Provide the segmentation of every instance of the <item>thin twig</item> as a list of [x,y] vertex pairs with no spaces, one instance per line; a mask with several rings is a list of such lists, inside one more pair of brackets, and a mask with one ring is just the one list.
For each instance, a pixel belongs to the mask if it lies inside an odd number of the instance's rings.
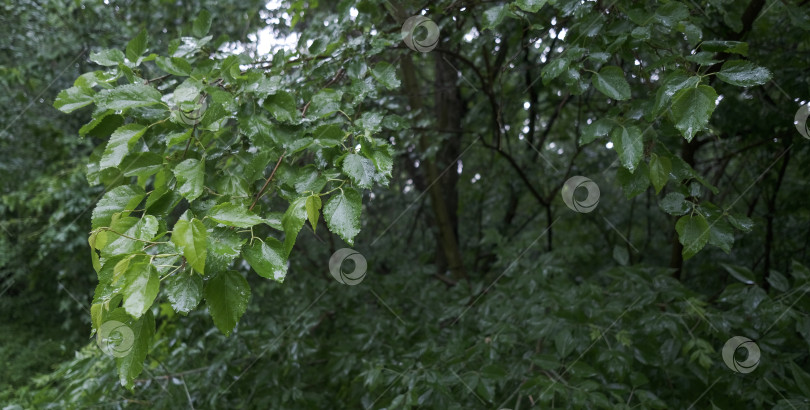
[[280,157],[277,162],[273,170],[270,175],[265,182],[263,186],[257,194],[248,210],[252,210],[261,196],[262,196],[275,174],[283,159],[286,153],[286,149]]

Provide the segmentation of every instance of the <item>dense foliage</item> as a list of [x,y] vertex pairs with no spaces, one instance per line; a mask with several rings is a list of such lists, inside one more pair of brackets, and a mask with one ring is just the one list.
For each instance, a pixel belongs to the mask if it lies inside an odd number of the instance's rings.
[[[204,3],[183,8],[157,1],[142,4],[6,4],[9,57],[3,56],[0,78],[15,109],[4,112],[2,176],[2,269],[9,292],[0,302],[12,313],[3,327],[15,332],[3,354],[7,361],[34,338],[25,324],[64,344],[33,343],[52,364],[21,355],[11,368],[36,369],[38,378],[8,377],[0,397],[14,408],[42,407],[455,408],[727,408],[737,406],[801,408],[810,407],[810,321],[808,317],[810,209],[804,200],[810,141],[797,131],[793,115],[810,97],[810,14],[803,2],[727,2],[535,0],[419,3],[358,0],[323,2],[298,0],[278,3]],[[356,286],[343,286],[330,276],[330,256],[340,248],[353,248],[368,260],[368,275]],[[752,373],[736,373],[724,364],[720,349],[734,335],[753,339],[763,355]],[[419,14],[438,24],[438,44],[416,51],[403,39],[402,24]],[[266,24],[265,34],[297,39],[297,46],[260,54],[251,34]],[[41,100],[68,70],[74,79],[47,96],[60,115]],[[57,21],[70,36],[41,29]]]

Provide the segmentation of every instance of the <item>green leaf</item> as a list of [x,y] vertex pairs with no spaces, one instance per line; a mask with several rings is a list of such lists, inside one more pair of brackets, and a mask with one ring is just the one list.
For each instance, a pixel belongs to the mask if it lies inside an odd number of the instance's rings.
[[490,29],[494,28],[500,24],[508,12],[508,7],[505,5],[499,5],[488,9],[484,12],[483,17],[483,25],[482,30]]
[[140,152],[127,156],[121,163],[120,167],[124,176],[137,176],[143,178],[150,176],[158,172],[163,167],[163,159],[160,155],[150,152]]
[[283,282],[287,272],[287,258],[281,242],[274,238],[268,237],[264,241],[256,239],[253,244],[245,247],[242,253],[245,259],[248,263],[260,276],[280,282]]
[[580,147],[590,143],[598,138],[607,136],[614,127],[615,123],[611,120],[602,118],[584,126],[582,136],[580,140]]
[[376,169],[373,162],[367,158],[357,154],[350,154],[343,160],[342,169],[345,174],[351,178],[353,184],[361,188],[371,188],[375,179]]
[[689,16],[689,9],[682,3],[675,1],[671,1],[658,8],[655,15],[655,20],[667,27],[672,27],[677,23],[688,18]]
[[132,123],[120,127],[112,134],[99,163],[100,171],[109,168],[118,167],[123,159],[128,153],[135,143],[146,131],[147,127],[140,124]]
[[155,61],[156,65],[162,70],[170,74],[178,76],[189,76],[192,71],[192,68],[189,62],[183,58],[158,56]]
[[672,167],[671,162],[668,157],[660,157],[652,152],[649,166],[650,170],[649,175],[650,180],[655,188],[656,193],[657,195],[666,184],[669,178],[669,173]]
[[744,215],[736,214],[732,214],[727,217],[730,224],[735,228],[739,230],[744,232],[748,232],[752,229],[754,224],[752,220]]
[[289,256],[297,238],[297,236],[304,224],[307,216],[306,211],[306,203],[307,197],[300,197],[291,202],[290,205],[282,216],[282,227],[285,233],[284,246],[285,256]]
[[700,251],[708,242],[710,234],[710,228],[708,223],[701,213],[693,215],[686,215],[680,218],[676,223],[676,230],[679,236],[679,240],[683,247],[682,253],[684,260],[688,260]]
[[212,18],[211,14],[207,10],[203,9],[198,15],[195,21],[194,19],[192,32],[194,36],[201,38],[207,35],[210,29]]
[[228,269],[234,260],[240,256],[242,247],[246,240],[242,238],[235,230],[228,227],[214,227],[209,230],[208,235],[206,269],[208,275],[219,273]]
[[517,0],[515,3],[519,8],[525,11],[533,13],[537,12],[546,4],[547,0]]
[[127,59],[134,63],[139,61],[141,55],[143,55],[146,50],[147,46],[147,35],[146,30],[142,29],[137,36],[128,42],[126,49],[126,55]]
[[554,79],[564,72],[569,66],[569,62],[567,59],[558,57],[546,63],[541,71],[541,75],[544,85],[548,84]]
[[764,84],[770,80],[772,76],[771,72],[765,68],[757,66],[748,61],[738,60],[732,60],[724,63],[721,69],[717,74],[718,78],[727,83],[743,87],[747,87]]
[[624,168],[619,168],[616,175],[618,180],[621,185],[627,199],[630,199],[644,192],[649,187],[650,183],[648,176],[647,167],[644,162],[640,162],[641,169],[637,172],[631,172]]
[[707,51],[715,52],[730,53],[740,54],[741,55],[746,56],[748,52],[748,45],[746,42],[732,41],[705,41],[701,44],[701,48]]
[[743,283],[749,285],[755,284],[755,276],[753,272],[749,269],[745,267],[731,264],[721,263],[720,265],[733,277]]
[[622,165],[632,173],[634,172],[642,156],[643,152],[642,134],[640,129],[636,126],[630,126],[628,127],[620,126],[613,129],[611,133],[611,140],[614,144],[613,149],[617,152]]
[[308,114],[312,114],[316,118],[320,118],[334,113],[340,110],[340,101],[342,97],[342,93],[331,89],[324,89],[317,93],[312,99]]
[[700,79],[698,76],[690,76],[682,72],[675,72],[664,79],[656,94],[656,97],[652,114],[657,115],[664,109],[666,105],[677,92],[686,88],[693,88],[699,83]]
[[671,112],[676,127],[687,141],[691,141],[697,133],[705,128],[716,106],[717,95],[715,91],[712,87],[704,85],[700,85],[694,88],[683,89],[677,92],[673,97]]
[[592,75],[592,80],[595,87],[604,94],[613,99],[618,100],[625,100],[630,98],[631,94],[630,87],[624,76],[624,74],[621,68],[616,66],[605,66],[597,74]]
[[200,161],[196,159],[191,158],[183,161],[174,168],[173,172],[177,180],[179,192],[184,197],[190,202],[195,200],[201,195],[203,191],[205,171],[205,160]]
[[730,253],[732,247],[734,242],[734,235],[732,226],[724,219],[716,219],[721,217],[719,216],[712,220],[709,240],[709,244],[716,246],[721,249],[726,253]]
[[124,63],[124,53],[117,49],[106,49],[108,50],[103,50],[97,53],[91,53],[89,59],[94,62],[100,65],[105,66],[117,66],[122,63]]
[[175,312],[186,314],[197,307],[202,297],[203,283],[202,276],[185,271],[181,271],[167,278],[165,282],[166,286],[166,294]]
[[126,278],[126,285],[123,290],[124,301],[123,306],[127,313],[135,318],[141,317],[152,305],[159,291],[159,278],[157,270],[150,262],[148,258],[143,258],[142,260],[134,261],[128,264],[124,274]]
[[322,206],[322,202],[319,195],[314,195],[307,198],[305,205],[309,221],[314,232],[317,228],[317,224],[319,219],[319,212]]
[[372,71],[372,74],[376,80],[382,84],[387,89],[392,90],[396,89],[400,87],[400,81],[397,77],[395,68],[390,64],[386,62],[381,62],[376,64]]
[[180,219],[176,223],[172,231],[171,240],[182,252],[188,264],[196,271],[201,274],[205,273],[205,265],[207,249],[207,232],[203,222],[195,218],[188,221]]
[[276,120],[283,122],[293,122],[297,117],[297,111],[294,97],[284,91],[279,91],[275,94],[267,97],[264,102],[264,108],[270,112]]
[[94,90],[84,87],[77,87],[75,86],[61,91],[55,100],[53,106],[66,114],[93,103],[94,99]]
[[96,96],[97,112],[108,110],[120,111],[132,108],[149,106],[161,103],[161,93],[153,87],[142,84],[128,84],[114,88],[100,91]]
[[360,217],[362,205],[362,195],[356,190],[352,188],[343,188],[339,194],[332,195],[325,205],[323,210],[324,218],[330,231],[334,232],[350,245],[354,244],[353,240],[360,230]]
[[217,222],[225,225],[243,228],[247,228],[262,223],[264,220],[259,216],[250,211],[246,207],[228,202],[224,202],[210,209],[207,214],[207,217]]
[[123,185],[106,192],[98,202],[92,213],[91,223],[93,229],[109,226],[113,215],[117,213],[122,213],[122,216],[126,216],[139,205],[145,196],[144,190],[138,186],[127,185]]
[[226,271],[218,274],[208,281],[205,286],[203,293],[208,306],[209,312],[215,324],[220,331],[228,337],[238,321],[246,310],[251,294],[249,285],[245,278],[238,272],[234,271]]
[[[123,323],[131,332],[132,344],[129,348],[124,356],[115,359],[118,370],[119,379],[121,384],[131,390],[135,387],[133,381],[142,372],[144,361],[151,346],[155,331],[155,321],[151,311],[147,311],[140,319],[134,320],[125,313],[124,309],[119,308],[112,311],[103,318],[103,322],[116,321]],[[126,332],[128,336],[130,332]]]

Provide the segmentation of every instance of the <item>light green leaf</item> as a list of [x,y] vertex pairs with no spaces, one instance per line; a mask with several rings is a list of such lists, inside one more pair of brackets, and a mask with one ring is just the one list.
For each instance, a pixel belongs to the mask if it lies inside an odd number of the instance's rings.
[[94,99],[94,91],[89,88],[75,86],[61,91],[57,96],[54,102],[53,106],[66,114],[93,103]]
[[256,239],[253,244],[245,247],[242,252],[245,259],[248,263],[260,276],[280,282],[283,282],[287,272],[287,258],[281,242],[274,238],[268,237],[263,241]]
[[356,190],[352,188],[343,188],[342,192],[332,195],[325,205],[323,210],[324,218],[330,231],[339,235],[344,241],[350,245],[354,244],[353,239],[360,231],[360,219],[362,203],[362,195]]
[[640,129],[636,126],[631,126],[627,127],[621,126],[617,126],[611,133],[611,140],[613,143],[613,149],[617,152],[622,165],[631,172],[634,172],[642,156],[643,152],[642,134]]
[[128,153],[135,143],[146,131],[147,127],[143,125],[134,123],[130,123],[120,127],[112,134],[109,140],[99,163],[100,171],[109,168],[118,167],[123,159]]
[[250,287],[247,281],[239,272],[233,271],[225,271],[218,274],[208,281],[205,286],[203,292],[208,306],[209,312],[215,324],[220,331],[228,337],[238,321],[246,310],[251,294]]
[[676,127],[681,133],[687,141],[691,141],[697,133],[705,128],[716,106],[717,95],[715,91],[712,87],[704,85],[700,85],[695,88],[689,88],[678,91],[673,97],[671,112]]
[[139,61],[140,58],[146,50],[147,46],[147,35],[146,31],[142,29],[133,39],[128,42],[126,49],[126,56],[128,60],[134,63]]
[[201,38],[207,35],[210,29],[212,18],[211,14],[207,10],[203,9],[198,15],[195,21],[194,19],[192,32],[194,36]]
[[176,223],[172,231],[171,240],[182,252],[188,264],[196,271],[201,274],[204,274],[205,265],[207,250],[207,232],[203,222],[195,218],[188,221],[180,219]]
[[190,202],[195,200],[201,195],[203,191],[205,171],[205,160],[200,161],[196,159],[191,158],[185,160],[177,165],[173,170],[174,174],[177,179],[178,187],[180,194]]
[[613,99],[618,100],[625,100],[630,98],[631,94],[630,87],[624,76],[624,74],[621,68],[616,66],[605,66],[597,74],[592,75],[592,80],[595,87],[604,94]]
[[684,260],[688,260],[700,251],[708,242],[710,234],[710,227],[703,215],[697,213],[693,215],[686,215],[680,218],[676,223],[676,230],[679,236],[679,240],[683,247],[682,253]]
[[246,240],[241,237],[235,230],[229,227],[214,227],[209,230],[208,236],[206,265],[207,275],[219,273],[228,269],[233,261],[240,255],[242,247]]
[[119,64],[124,62],[124,53],[117,49],[106,49],[108,50],[103,50],[97,53],[91,53],[89,59],[94,62],[100,65],[105,66],[118,66]]
[[102,90],[96,96],[97,112],[108,110],[113,110],[117,111],[126,109],[153,105],[161,103],[161,93],[153,87],[142,84],[128,84],[111,89]]
[[203,280],[201,275],[194,274],[188,271],[181,271],[167,278],[165,282],[166,286],[166,294],[175,312],[186,314],[197,307],[202,297],[203,284]]
[[654,153],[651,153],[649,178],[655,188],[657,195],[666,184],[669,178],[669,173],[671,170],[671,162],[668,157],[660,157]]
[[100,227],[105,227],[110,225],[113,214],[121,212],[122,216],[126,216],[139,205],[145,196],[144,190],[138,186],[128,185],[123,185],[106,192],[98,202],[92,213],[92,229],[96,229]]
[[228,202],[224,202],[212,208],[208,212],[207,217],[217,222],[225,225],[243,228],[248,228],[263,222],[262,218],[246,208],[246,207]]
[[386,62],[377,63],[372,71],[372,74],[378,82],[379,82],[388,89],[392,90],[396,89],[400,87],[400,81],[397,77],[395,68],[390,64]]
[[533,13],[537,12],[546,4],[547,0],[517,0],[515,3],[519,8],[525,11]]
[[317,224],[319,219],[319,212],[322,206],[322,202],[319,195],[314,195],[307,198],[305,206],[307,213],[308,218],[314,232],[317,228]]
[[732,60],[724,63],[721,69],[717,74],[718,78],[727,83],[743,87],[747,87],[764,84],[770,80],[772,76],[771,72],[765,68],[757,66],[748,61],[738,60]]
[[289,256],[297,238],[297,236],[304,224],[307,216],[306,211],[306,203],[307,197],[300,197],[291,202],[288,208],[282,216],[282,226],[285,233],[284,247],[285,256]]
[[[112,311],[102,319],[102,324],[111,321],[117,321],[123,323],[131,332],[132,344],[127,350],[124,356],[115,358],[116,363],[118,370],[119,380],[121,385],[133,390],[135,378],[143,371],[143,364],[150,349],[155,332],[155,321],[151,311],[147,311],[140,319],[134,320],[126,314],[124,309],[119,308]],[[129,331],[120,333],[130,336]]]
[[124,301],[123,306],[127,313],[135,318],[141,317],[152,305],[159,291],[159,277],[157,271],[147,258],[143,258],[143,260],[136,261],[129,263],[124,274],[126,278],[126,285],[123,290]]

